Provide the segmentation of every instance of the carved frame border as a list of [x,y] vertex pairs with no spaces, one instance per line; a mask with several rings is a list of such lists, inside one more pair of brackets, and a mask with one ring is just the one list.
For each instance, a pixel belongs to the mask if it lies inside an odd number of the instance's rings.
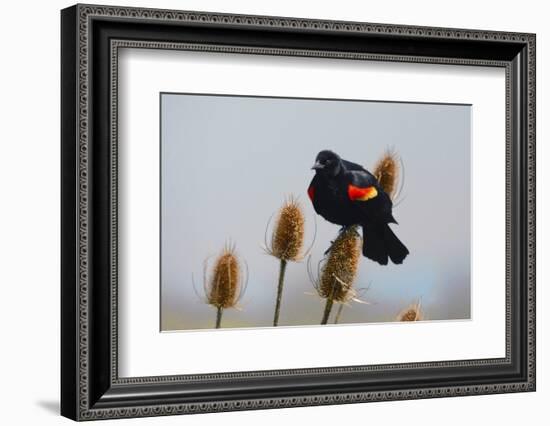
[[[119,417],[130,417],[269,408],[453,396],[524,391],[533,391],[535,387],[535,95],[535,38],[533,34],[346,22],[258,16],[254,16],[103,6],[78,5],[76,11],[78,20],[77,73],[78,106],[77,117],[77,154],[76,175],[78,180],[77,209],[77,304],[76,309],[78,345],[76,371],[77,408],[75,419],[86,420]],[[527,249],[527,292],[528,296],[527,349],[527,381],[475,386],[458,386],[374,392],[344,393],[295,397],[281,397],[211,402],[198,404],[170,403],[140,407],[94,408],[89,399],[89,297],[89,184],[89,144],[88,121],[90,93],[89,88],[90,21],[98,17],[106,18],[113,17],[146,21],[166,21],[248,26],[264,28],[297,28],[316,31],[410,35],[414,37],[477,40],[496,40],[522,43],[527,46],[527,156],[527,227],[529,238]],[[507,138],[507,179],[506,188],[507,198],[506,323],[507,346],[505,359],[469,360],[448,362],[297,370],[279,370],[263,372],[229,373],[214,375],[119,378],[117,372],[117,295],[116,291],[117,269],[117,168],[117,134],[116,125],[111,126],[111,158],[114,165],[111,169],[111,236],[111,283],[113,290],[111,300],[111,337],[112,341],[111,380],[114,385],[160,383],[255,376],[293,375],[362,369],[366,371],[388,369],[505,363],[510,361],[510,269],[509,265],[511,192],[510,185],[510,139],[512,130],[509,126],[511,81],[509,64],[505,62],[450,58],[402,56],[287,49],[258,48],[153,42],[135,40],[111,40],[111,122],[116,123],[118,49],[122,47],[211,51],[255,54],[311,56],[332,58],[495,66],[506,68]]]

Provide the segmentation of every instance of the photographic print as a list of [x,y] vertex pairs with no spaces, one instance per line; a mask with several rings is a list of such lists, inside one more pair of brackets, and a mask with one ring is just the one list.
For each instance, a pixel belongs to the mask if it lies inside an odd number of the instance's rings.
[[161,331],[241,328],[455,320],[471,319],[471,281],[471,105],[332,99],[318,99],[183,93],[160,93],[161,254]]

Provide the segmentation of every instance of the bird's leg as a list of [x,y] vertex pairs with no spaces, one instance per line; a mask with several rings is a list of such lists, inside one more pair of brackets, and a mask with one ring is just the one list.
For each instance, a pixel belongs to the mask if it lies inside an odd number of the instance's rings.
[[346,231],[354,225],[344,225],[340,228],[339,232],[339,236],[340,235]]
[[[338,232],[338,234],[337,238],[343,233],[351,227],[351,225],[343,225]],[[336,240],[337,239],[333,240],[332,239],[331,243],[329,247],[324,253],[325,256],[330,252]]]

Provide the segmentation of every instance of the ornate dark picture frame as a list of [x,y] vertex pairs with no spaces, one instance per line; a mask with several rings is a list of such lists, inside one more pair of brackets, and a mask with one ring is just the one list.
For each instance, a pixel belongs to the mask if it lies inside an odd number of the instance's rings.
[[[527,391],[535,391],[535,34],[531,34],[346,22],[83,5],[77,5],[61,11],[62,43],[62,147],[62,180],[61,387],[61,414],[75,420],[84,420],[362,402]],[[117,124],[117,54],[119,47],[213,51],[249,54],[310,56],[314,57],[503,67],[506,71],[506,196],[506,354],[505,358],[387,365],[337,367],[178,376],[119,378],[117,362]]]

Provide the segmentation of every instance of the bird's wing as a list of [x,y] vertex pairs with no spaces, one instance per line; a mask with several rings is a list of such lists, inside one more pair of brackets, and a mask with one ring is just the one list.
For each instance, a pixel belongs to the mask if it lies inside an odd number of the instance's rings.
[[370,217],[374,220],[378,220],[388,223],[397,223],[392,214],[392,202],[390,198],[380,185],[375,177],[367,171],[351,171],[349,175],[347,194],[350,200],[357,208],[368,209],[372,214],[373,208],[376,212],[375,217]]
[[350,183],[356,186],[361,187],[374,186],[378,186],[378,182],[376,178],[369,172],[365,170],[359,171],[350,171],[348,174],[350,178]]
[[366,171],[361,165],[342,159],[342,162],[346,170],[353,171]]
[[357,171],[349,171],[349,182],[347,190],[349,199],[353,201],[367,201],[377,197],[381,189],[376,179],[372,174],[365,170]]

